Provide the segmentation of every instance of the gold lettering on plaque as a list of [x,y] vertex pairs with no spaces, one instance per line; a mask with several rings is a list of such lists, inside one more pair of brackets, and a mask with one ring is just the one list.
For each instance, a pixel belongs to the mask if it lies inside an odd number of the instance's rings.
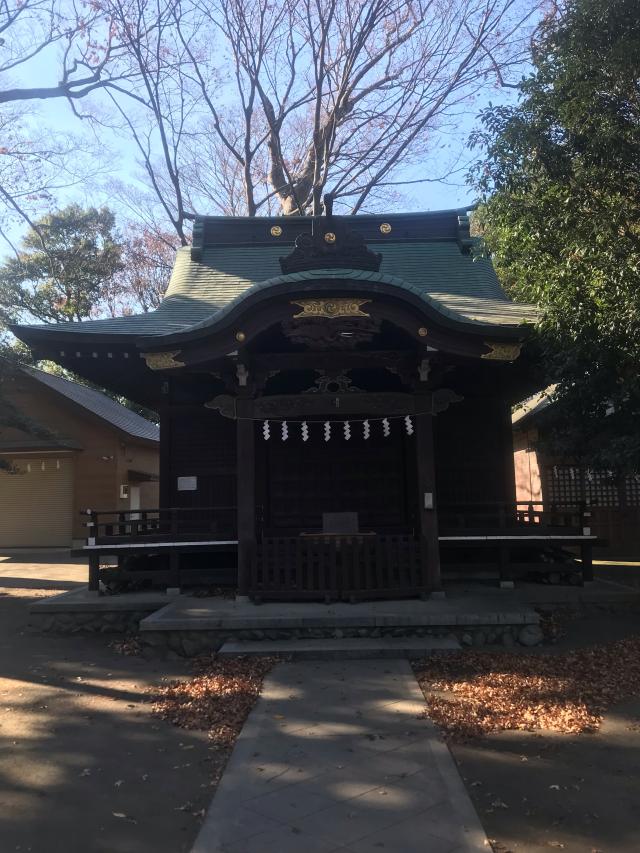
[[522,343],[505,343],[485,341],[485,346],[489,347],[490,351],[481,355],[481,358],[486,359],[508,361],[515,361],[521,353]]
[[148,367],[153,370],[157,370],[170,369],[184,366],[184,362],[177,360],[176,357],[181,353],[180,349],[175,351],[153,352],[142,353]]
[[370,317],[369,314],[361,310],[363,305],[372,301],[368,299],[359,300],[344,298],[339,298],[331,300],[305,299],[290,302],[293,305],[301,306],[302,311],[294,315],[294,319],[301,318],[329,318],[352,317]]

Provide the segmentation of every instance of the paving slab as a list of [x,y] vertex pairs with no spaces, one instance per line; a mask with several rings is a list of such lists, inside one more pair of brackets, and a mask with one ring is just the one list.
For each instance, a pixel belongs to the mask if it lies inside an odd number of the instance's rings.
[[427,637],[423,638],[399,637],[381,637],[379,638],[355,638],[333,639],[334,638],[248,641],[226,641],[218,651],[219,656],[233,657],[251,655],[263,656],[278,655],[288,655],[295,659],[330,659],[359,660],[371,658],[406,658],[421,657],[434,651],[449,651],[460,650],[461,646],[455,637]]
[[240,735],[191,853],[388,853],[478,853],[491,848],[448,749],[431,722],[422,716],[425,701],[408,663],[402,660],[348,661],[294,662],[279,663],[265,680],[263,692]]

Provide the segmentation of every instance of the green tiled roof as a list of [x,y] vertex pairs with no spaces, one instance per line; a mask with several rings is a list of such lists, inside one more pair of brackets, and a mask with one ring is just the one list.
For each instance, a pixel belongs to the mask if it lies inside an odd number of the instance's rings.
[[140,336],[174,334],[199,325],[212,325],[247,294],[281,283],[315,279],[366,280],[391,284],[419,296],[445,316],[463,323],[513,328],[524,321],[536,322],[538,312],[534,306],[515,303],[508,300],[498,281],[490,260],[476,257],[462,251],[456,239],[412,239],[385,242],[374,247],[382,252],[383,258],[379,274],[357,270],[319,270],[282,276],[278,259],[291,251],[291,245],[217,245],[209,243],[203,246],[199,260],[193,260],[190,247],[179,249],[168,289],[162,304],[156,311],[145,314],[64,325],[64,331],[85,334],[105,333]]

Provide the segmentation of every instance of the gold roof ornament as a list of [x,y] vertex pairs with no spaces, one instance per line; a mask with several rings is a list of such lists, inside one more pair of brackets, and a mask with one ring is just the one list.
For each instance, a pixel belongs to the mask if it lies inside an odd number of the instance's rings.
[[281,236],[283,232],[282,228],[278,225],[275,225],[271,227],[270,232],[272,236],[277,237]]
[[386,222],[383,222],[379,227],[380,232],[385,235],[391,233],[392,229],[392,227],[390,223]]
[[148,367],[153,370],[158,370],[171,369],[185,366],[185,363],[176,358],[181,352],[181,350],[172,350],[174,351],[152,352],[142,353],[143,357]]
[[329,244],[334,244],[336,241],[336,234],[333,232],[328,231],[324,235],[324,240]]
[[361,310],[363,305],[372,301],[367,299],[336,298],[331,300],[309,299],[295,300],[290,303],[301,307],[302,311],[293,315],[293,319],[304,318],[326,318],[330,319],[344,317],[371,317],[368,313]]
[[519,357],[522,347],[522,343],[509,343],[484,341],[484,344],[491,350],[481,355],[483,359],[506,361],[514,361]]

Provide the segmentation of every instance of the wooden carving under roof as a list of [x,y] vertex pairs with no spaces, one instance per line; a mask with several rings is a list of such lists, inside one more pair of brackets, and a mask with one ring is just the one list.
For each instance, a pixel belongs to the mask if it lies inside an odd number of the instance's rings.
[[380,330],[380,321],[369,317],[356,317],[337,320],[317,319],[292,319],[281,323],[283,334],[294,343],[304,345],[313,350],[334,349],[349,350],[361,343],[370,343]]
[[301,233],[296,237],[294,249],[290,254],[279,259],[282,272],[287,274],[314,269],[333,269],[340,268],[379,271],[383,256],[368,249],[361,235],[351,230],[344,222],[332,215],[333,199],[328,193],[324,199],[325,217],[313,217],[311,234]]

